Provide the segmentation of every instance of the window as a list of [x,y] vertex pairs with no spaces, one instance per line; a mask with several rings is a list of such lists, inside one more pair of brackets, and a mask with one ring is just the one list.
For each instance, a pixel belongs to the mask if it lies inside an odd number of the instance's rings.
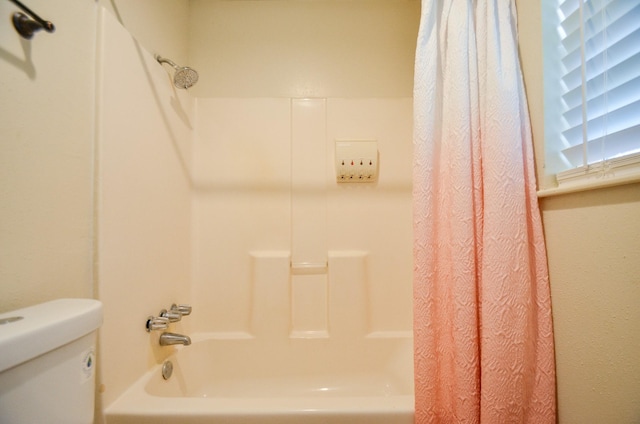
[[556,174],[559,186],[580,184],[587,185],[594,181],[640,178],[640,0],[543,0],[543,29],[545,64],[545,165],[547,172]]

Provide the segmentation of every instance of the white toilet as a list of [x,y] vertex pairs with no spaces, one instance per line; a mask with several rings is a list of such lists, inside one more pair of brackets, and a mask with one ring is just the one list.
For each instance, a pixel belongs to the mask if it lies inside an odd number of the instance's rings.
[[33,423],[62,424],[92,424],[94,416],[95,376],[96,359],[95,350],[97,329],[102,325],[102,303],[92,299],[60,299],[6,313],[0,314],[0,424],[29,424]]

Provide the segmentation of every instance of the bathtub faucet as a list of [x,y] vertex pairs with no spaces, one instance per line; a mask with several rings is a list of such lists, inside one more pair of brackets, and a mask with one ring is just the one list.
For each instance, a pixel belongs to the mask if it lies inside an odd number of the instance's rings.
[[183,335],[165,332],[160,335],[159,340],[159,344],[162,346],[166,346],[180,344],[185,345],[190,345],[191,341],[190,337]]
[[160,317],[167,318],[171,323],[180,321],[183,316],[191,315],[192,308],[190,305],[182,304],[177,305],[178,304],[173,303],[169,310],[163,308],[160,312]]

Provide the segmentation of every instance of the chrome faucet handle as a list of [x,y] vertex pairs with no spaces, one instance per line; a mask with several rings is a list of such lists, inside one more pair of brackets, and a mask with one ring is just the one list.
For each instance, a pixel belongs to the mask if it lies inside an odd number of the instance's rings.
[[182,316],[182,314],[177,310],[171,310],[167,311],[166,309],[162,309],[160,312],[160,317],[164,317],[168,319],[170,323],[171,322],[177,322],[181,320]]
[[182,316],[186,316],[191,314],[192,310],[192,306],[185,304],[175,304],[175,303],[171,305],[171,311],[175,311],[179,312]]
[[148,316],[145,326],[147,332],[159,330],[164,330],[168,329],[169,323],[169,319],[165,317],[158,317]]

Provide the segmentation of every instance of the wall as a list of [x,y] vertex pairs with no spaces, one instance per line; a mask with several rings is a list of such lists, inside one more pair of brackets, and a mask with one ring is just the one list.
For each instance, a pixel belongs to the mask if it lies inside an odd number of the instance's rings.
[[[169,72],[126,30],[112,13],[102,9],[99,22],[97,92],[97,156],[96,215],[97,251],[96,272],[98,296],[104,303],[104,324],[100,331],[98,383],[99,387],[98,408],[105,407],[153,365],[159,363],[175,349],[159,347],[157,332],[147,333],[144,326],[148,316],[157,316],[162,308],[168,309],[172,303],[189,303],[191,245],[190,241],[191,145],[193,99],[186,91],[174,89]],[[187,323],[172,324],[172,331],[187,331]]]
[[111,12],[116,18],[139,43],[144,49],[152,54],[157,54],[170,59],[179,64],[186,64],[189,56],[188,32],[189,22],[189,0],[164,0],[160,3],[156,0],[98,0],[100,5]]
[[640,185],[637,184],[543,199],[542,206],[546,233],[553,298],[558,382],[559,415],[561,423],[637,423],[640,419],[640,364],[638,360],[640,349],[640,234]]
[[[638,354],[640,350],[640,221],[640,184],[629,185],[540,199],[547,245],[552,294],[556,348],[559,423],[635,423],[640,421],[640,365]],[[518,1],[520,44],[538,161],[538,179],[546,184],[550,181],[544,170],[544,145],[541,12],[539,2]]]
[[19,9],[8,2],[0,2],[0,15],[4,23],[0,28],[0,117],[0,311],[7,311],[62,297],[92,297],[92,280],[93,154],[94,126],[95,22],[96,6],[91,2],[33,0],[28,6],[56,25],[55,33],[37,33],[30,42],[21,38],[10,23],[10,16]]
[[322,0],[314,2],[282,0],[267,1],[253,0],[245,1],[191,0],[189,29],[190,61],[196,69],[206,70],[206,75],[192,91],[200,97],[411,97],[413,88],[413,62],[420,6],[419,2],[414,0],[391,1],[385,0]]

